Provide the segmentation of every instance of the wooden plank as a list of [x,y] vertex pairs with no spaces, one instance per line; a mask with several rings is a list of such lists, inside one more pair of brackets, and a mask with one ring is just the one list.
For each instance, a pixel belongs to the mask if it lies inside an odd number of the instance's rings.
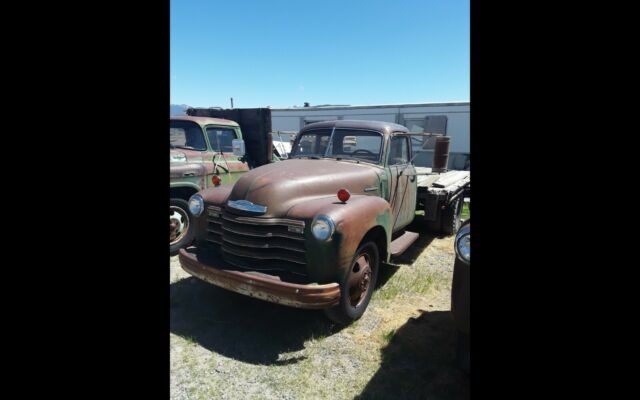
[[434,187],[444,188],[449,186],[457,182],[462,180],[466,181],[470,180],[470,171],[451,171],[444,174],[440,175],[440,178],[435,182],[433,184]]
[[439,179],[439,175],[435,174],[436,175],[418,175],[417,178],[417,186],[422,187],[428,187],[432,185],[432,183]]
[[428,167],[415,167],[416,173],[418,175],[425,175],[432,174],[432,168]]

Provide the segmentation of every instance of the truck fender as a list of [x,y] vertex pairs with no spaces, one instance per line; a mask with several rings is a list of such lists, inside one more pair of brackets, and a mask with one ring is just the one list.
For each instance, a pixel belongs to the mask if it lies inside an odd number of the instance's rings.
[[225,204],[233,188],[234,184],[222,184],[218,186],[213,186],[206,189],[200,191],[199,194],[202,196],[205,203],[216,204]]
[[[290,209],[287,215],[290,217],[309,221],[305,227],[305,235],[308,239],[306,245],[309,276],[319,282],[338,281],[347,269],[351,267],[354,254],[367,233],[377,227],[382,228],[385,235],[386,248],[388,248],[391,240],[391,209],[389,203],[382,198],[376,196],[358,195],[352,195],[350,199],[345,203],[338,201],[335,196],[325,197],[300,204]],[[315,239],[311,231],[311,224],[314,217],[320,213],[331,218],[335,224],[335,232],[329,240],[322,242]],[[336,268],[326,268],[331,264]]]

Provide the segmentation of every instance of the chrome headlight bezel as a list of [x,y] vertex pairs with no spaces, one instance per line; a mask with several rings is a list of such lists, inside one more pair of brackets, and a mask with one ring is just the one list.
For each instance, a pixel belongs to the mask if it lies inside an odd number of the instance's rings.
[[202,197],[198,194],[193,194],[195,195],[192,195],[188,202],[189,206],[189,211],[192,215],[197,217],[198,216],[202,214],[204,210],[204,202]]
[[471,254],[470,239],[471,234],[470,231],[470,225],[466,225],[457,232],[455,239],[454,246],[457,257],[462,261],[470,264],[470,252]]
[[335,232],[335,224],[333,220],[329,217],[322,214],[318,214],[313,220],[311,226],[311,231],[315,239],[322,241],[328,241],[332,237]]

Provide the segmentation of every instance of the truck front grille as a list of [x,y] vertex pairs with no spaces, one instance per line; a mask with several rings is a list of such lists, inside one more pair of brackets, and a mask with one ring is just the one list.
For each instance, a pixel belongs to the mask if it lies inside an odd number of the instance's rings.
[[234,215],[228,211],[215,206],[207,206],[207,213],[208,222],[206,240],[219,246],[223,259],[228,263],[242,269],[267,272],[272,271],[278,273],[293,274],[299,277],[306,277],[306,254],[304,236],[304,221],[274,218],[260,218]]

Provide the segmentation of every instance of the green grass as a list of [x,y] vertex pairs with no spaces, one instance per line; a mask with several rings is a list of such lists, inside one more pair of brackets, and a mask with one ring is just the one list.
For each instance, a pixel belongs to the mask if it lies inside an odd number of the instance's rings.
[[374,303],[378,301],[393,300],[398,298],[416,295],[426,295],[430,293],[434,290],[439,290],[446,287],[451,278],[448,274],[440,272],[434,272],[429,270],[427,265],[417,261],[414,266],[402,266],[394,275],[393,279],[389,280],[384,286],[377,289],[373,295],[373,299]]
[[464,220],[468,219],[470,216],[470,212],[469,203],[464,203],[463,209],[461,213],[461,218]]
[[386,344],[388,344],[392,339],[397,330],[393,329],[383,334],[383,339]]

